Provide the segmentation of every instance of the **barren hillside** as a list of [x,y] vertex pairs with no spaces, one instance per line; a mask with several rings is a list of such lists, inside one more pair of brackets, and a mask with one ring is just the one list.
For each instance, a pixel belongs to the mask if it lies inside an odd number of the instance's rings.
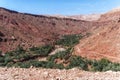
[[92,31],[91,36],[87,38],[84,38],[75,48],[75,54],[79,55],[92,59],[97,59],[106,58],[112,61],[120,62],[119,56],[120,58],[120,43],[119,45],[120,39],[120,14],[119,10],[115,11],[117,10],[110,12],[109,12],[103,15],[102,16],[99,21],[100,21],[102,25],[102,23],[107,21],[109,23],[105,25],[103,25],[101,26]]

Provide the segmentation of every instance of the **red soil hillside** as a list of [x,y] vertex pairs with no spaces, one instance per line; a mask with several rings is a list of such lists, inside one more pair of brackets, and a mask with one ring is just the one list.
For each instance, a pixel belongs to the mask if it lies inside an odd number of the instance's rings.
[[24,13],[21,13],[14,11],[3,8],[0,8],[0,50],[5,51],[13,50],[14,49],[19,45],[24,46],[22,47],[28,48],[34,46],[39,46],[43,44],[47,44],[54,41],[54,40],[58,39],[60,35],[69,34],[77,34],[83,32],[85,32],[90,29],[93,25],[93,23],[91,22],[80,20],[73,19],[67,18],[50,17],[42,15],[36,15]]
[[120,19],[119,21],[120,17],[120,13],[119,11],[115,11],[113,12],[109,12],[103,15],[102,16],[100,20],[98,21],[102,23],[101,24],[104,22],[109,22],[108,24],[99,26],[99,27],[91,31],[91,35],[92,34],[90,37],[82,39],[79,44],[75,47],[75,51],[74,54],[84,56],[82,57],[86,57],[90,59],[97,59],[106,58],[112,61],[120,62]]

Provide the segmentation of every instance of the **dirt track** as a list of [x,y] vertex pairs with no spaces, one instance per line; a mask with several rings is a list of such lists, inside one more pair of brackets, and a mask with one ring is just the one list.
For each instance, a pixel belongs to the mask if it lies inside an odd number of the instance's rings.
[[114,72],[110,71],[104,72],[90,72],[82,71],[78,69],[65,70],[51,69],[40,69],[32,68],[28,69],[14,68],[0,68],[0,80],[120,80],[120,72]]

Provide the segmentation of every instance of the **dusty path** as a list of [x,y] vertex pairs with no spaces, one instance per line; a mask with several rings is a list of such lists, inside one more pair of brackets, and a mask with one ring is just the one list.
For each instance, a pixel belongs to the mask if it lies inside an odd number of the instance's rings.
[[120,80],[120,72],[114,72],[110,71],[106,72],[90,72],[82,71],[78,69],[65,70],[51,69],[40,69],[32,68],[28,69],[14,68],[0,68],[0,80]]

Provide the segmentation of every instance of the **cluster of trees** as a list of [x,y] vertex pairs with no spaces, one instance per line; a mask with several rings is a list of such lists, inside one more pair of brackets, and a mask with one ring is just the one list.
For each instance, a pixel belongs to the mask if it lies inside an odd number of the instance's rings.
[[30,52],[32,52],[32,54],[36,54],[36,55],[44,57],[48,56],[50,52],[54,49],[54,47],[50,45],[46,45],[44,46],[38,47],[34,47],[30,48]]
[[[54,46],[48,45],[46,45],[38,47],[33,47],[28,50],[24,50],[22,47],[18,47],[16,50],[5,53],[5,55],[2,55],[2,53],[0,50],[0,66],[3,67],[11,67],[15,66],[13,67],[30,68],[31,66],[34,67],[41,67],[45,68],[60,69],[70,69],[75,67],[79,68],[83,70],[94,71],[108,71],[106,70],[120,71],[120,63],[116,63],[110,62],[110,61],[106,59],[96,60],[89,60],[85,58],[79,57],[81,56],[76,56],[71,54],[73,50],[73,46],[76,45],[83,36],[79,34],[80,35],[66,35],[61,38],[61,39],[56,42],[57,45],[61,45],[65,47],[67,46],[66,51],[61,51],[53,55],[49,55],[51,51],[55,50],[54,49]],[[45,61],[40,61],[39,62],[38,57],[45,57],[48,59]],[[60,63],[59,63],[55,61],[58,59],[64,61]],[[67,64],[66,66],[64,65]]]
[[[71,55],[71,49],[73,48],[69,48],[65,51],[62,51],[57,53],[53,55],[48,56],[48,53],[46,57],[47,57],[47,61],[39,61],[34,57],[39,56],[41,56],[41,51],[39,50],[41,50],[46,53],[52,50],[54,48],[50,46],[49,45],[49,48],[47,44],[47,46],[39,47],[40,48],[35,47],[37,48],[32,48],[30,49],[32,52],[27,51],[22,48],[21,47],[15,50],[16,51],[7,52],[3,57],[0,53],[0,66],[5,67],[3,66],[12,67],[14,66],[15,67],[28,68],[32,66],[35,67],[52,68],[57,69],[55,68],[60,69],[70,69],[75,67],[79,68],[83,70],[96,71],[108,71],[106,70],[120,71],[120,65],[119,63],[115,63],[111,62],[110,61],[106,59],[96,60],[89,60],[85,58],[83,58],[79,56],[77,56]],[[64,63],[59,63],[59,64],[54,61],[57,59],[65,60],[68,63],[70,63],[66,66],[64,66]],[[44,54],[43,56],[45,56]]]
[[92,69],[92,71],[106,71],[110,70],[115,71],[120,71],[120,63],[114,63],[104,58],[103,59],[96,61],[98,60],[95,60],[91,61]]
[[46,46],[36,47],[30,48],[30,50],[25,50],[21,47],[19,47],[15,50],[14,51],[6,52],[4,56],[2,55],[0,55],[0,66],[6,66],[10,65],[8,66],[12,65],[11,66],[15,64],[21,64],[19,63],[23,64],[22,63],[24,64],[24,61],[26,64],[27,61],[34,60],[38,57],[45,57],[46,55],[46,58],[49,54],[51,50],[52,52],[53,47],[50,45],[44,45]]
[[78,44],[80,39],[83,37],[82,34],[79,34],[75,35],[77,34],[73,34],[71,35],[65,35],[60,38],[62,39],[57,40],[56,43],[57,45],[61,45],[71,47],[72,45],[72,47],[77,44]]

